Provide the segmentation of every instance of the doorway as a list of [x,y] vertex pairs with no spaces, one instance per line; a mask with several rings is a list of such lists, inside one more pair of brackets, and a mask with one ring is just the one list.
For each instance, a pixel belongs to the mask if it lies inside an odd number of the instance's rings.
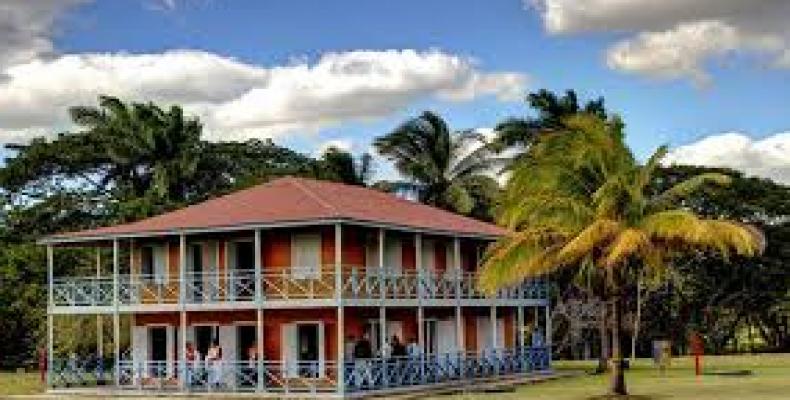
[[319,324],[315,323],[306,323],[304,324],[297,324],[297,352],[298,374],[304,377],[315,378],[319,377]]
[[[238,345],[237,352],[239,356],[239,360],[246,361],[250,360],[250,349],[256,345],[256,326],[252,325],[239,325],[237,328],[237,341]],[[256,353],[257,349],[255,349]]]
[[428,319],[424,321],[424,344],[423,353],[426,355],[433,355],[437,353],[438,347],[437,345],[438,341],[438,321],[434,319]]
[[219,326],[200,325],[202,326],[195,326],[195,348],[200,354],[201,359],[205,357],[211,344],[218,341],[219,333]]
[[234,269],[232,273],[235,274],[234,293],[236,298],[245,300],[254,298],[255,290],[254,278],[255,256],[254,243],[250,241],[240,241],[234,243],[235,249]]
[[166,371],[165,364],[167,360],[167,328],[163,326],[159,327],[148,327],[149,337],[149,359],[151,362],[151,368],[150,375],[156,377],[164,377]]

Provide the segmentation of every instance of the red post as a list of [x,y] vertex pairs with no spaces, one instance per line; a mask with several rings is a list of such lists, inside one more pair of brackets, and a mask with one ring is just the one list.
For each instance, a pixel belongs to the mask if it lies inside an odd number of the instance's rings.
[[694,356],[695,360],[695,372],[696,376],[700,376],[701,374],[701,355],[698,354]]
[[42,384],[46,382],[47,366],[47,352],[44,348],[39,348],[39,363],[40,379]]
[[695,368],[695,375],[699,377],[702,373],[702,356],[704,352],[704,345],[703,340],[700,335],[696,332],[692,332],[690,338],[692,355],[694,356]]

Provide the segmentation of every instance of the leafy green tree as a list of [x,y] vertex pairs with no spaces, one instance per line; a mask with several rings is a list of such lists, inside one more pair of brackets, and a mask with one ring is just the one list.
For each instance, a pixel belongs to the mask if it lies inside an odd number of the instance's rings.
[[609,121],[590,115],[577,115],[566,119],[561,130],[543,135],[531,146],[528,157],[516,167],[505,190],[499,222],[513,232],[495,244],[487,255],[479,283],[490,294],[502,287],[518,283],[525,278],[546,274],[563,267],[586,269],[603,269],[612,298],[612,353],[613,363],[610,392],[617,395],[627,394],[620,341],[623,324],[624,289],[642,275],[663,276],[675,255],[696,251],[751,256],[760,252],[764,243],[757,230],[741,223],[722,219],[706,219],[679,205],[680,200],[688,197],[702,186],[709,184],[725,185],[731,180],[722,174],[701,174],[680,182],[659,193],[650,192],[649,187],[667,148],[662,147],[643,165],[639,164],[624,143],[621,123]]
[[[761,351],[787,351],[790,347],[790,333],[788,329],[790,290],[790,276],[785,263],[790,257],[790,188],[765,179],[744,176],[737,171],[686,166],[674,166],[657,170],[652,190],[658,192],[693,176],[705,173],[726,173],[733,181],[728,185],[707,187],[697,192],[695,196],[684,201],[684,205],[700,215],[710,218],[729,218],[748,222],[761,230],[766,238],[766,249],[757,258],[731,257],[726,264],[720,256],[704,253],[688,255],[677,260],[673,279],[649,294],[645,301],[646,313],[654,317],[644,321],[645,340],[655,337],[671,338],[682,349],[691,331],[699,333],[705,338],[708,352],[718,353],[735,350],[732,346],[738,340],[738,332],[751,327],[763,341]],[[641,347],[649,352],[649,342],[643,342]]]
[[397,170],[406,180],[391,182],[380,186],[389,189],[413,194],[421,202],[463,214],[469,214],[477,207],[481,207],[474,196],[482,197],[480,191],[492,188],[497,183],[485,174],[491,170],[493,163],[490,153],[481,134],[473,131],[452,132],[445,120],[435,113],[426,111],[419,116],[406,121],[388,134],[375,139],[374,145],[379,153],[394,163]]
[[315,176],[320,179],[330,180],[358,186],[365,186],[369,185],[374,172],[372,156],[366,153],[361,156],[358,160],[349,152],[340,149],[336,147],[329,147],[322,154],[315,164]]
[[[246,142],[209,142],[201,139],[202,126],[198,120],[184,115],[178,106],[163,108],[153,103],[127,103],[113,97],[100,97],[97,107],[74,107],[70,111],[78,130],[48,139],[38,138],[24,145],[8,145],[12,155],[0,170],[0,186],[3,196],[0,232],[0,354],[13,365],[33,357],[45,326],[46,272],[43,247],[32,244],[42,235],[88,228],[143,218],[285,175],[294,175],[344,181],[358,185],[369,179],[370,158],[355,161],[352,155],[336,153],[319,160],[276,145],[270,140],[250,140]],[[79,274],[79,260],[93,259],[89,254],[76,250],[61,250],[56,258],[56,275]],[[91,348],[89,335],[81,335],[71,345],[81,348]]]
[[72,120],[85,129],[89,136],[97,137],[102,146],[101,150],[111,162],[105,178],[115,182],[115,188],[127,196],[139,196],[151,195],[164,200],[185,201],[190,197],[188,186],[195,174],[200,154],[202,126],[197,119],[185,117],[180,106],[173,106],[167,111],[152,103],[136,103],[126,104],[116,97],[100,96],[99,107],[77,106],[70,109]]

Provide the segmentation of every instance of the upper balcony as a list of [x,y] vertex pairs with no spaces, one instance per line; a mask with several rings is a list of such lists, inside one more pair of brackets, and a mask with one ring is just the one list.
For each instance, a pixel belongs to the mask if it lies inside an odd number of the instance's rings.
[[[317,301],[336,302],[338,294],[342,302],[349,305],[408,304],[420,302],[426,304],[454,304],[458,301],[470,304],[488,301],[504,304],[529,301],[542,302],[546,297],[546,286],[540,281],[526,282],[519,286],[501,290],[496,296],[487,296],[476,288],[477,274],[449,269],[441,273],[410,271],[373,270],[353,267],[344,268],[339,281],[332,267],[325,267],[320,270],[294,268],[273,272],[263,271],[260,276],[260,284],[256,285],[256,274],[253,270],[230,271],[226,273],[188,273],[183,280],[183,302],[181,293],[182,283],[180,278],[155,275],[118,275],[118,306],[176,305],[181,304],[251,307],[256,304],[256,290],[260,290],[260,298],[264,307],[297,306],[300,301],[303,305],[315,305]],[[52,307],[114,307],[113,278],[69,277],[53,280]],[[339,293],[336,286],[339,282],[341,286]]]

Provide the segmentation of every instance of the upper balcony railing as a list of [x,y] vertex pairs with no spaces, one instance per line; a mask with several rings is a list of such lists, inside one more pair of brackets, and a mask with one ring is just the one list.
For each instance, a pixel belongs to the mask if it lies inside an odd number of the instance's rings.
[[[279,271],[266,270],[261,274],[260,285],[256,285],[256,274],[251,270],[235,270],[224,273],[189,273],[184,276],[184,304],[195,304],[251,302],[256,301],[256,286],[260,287],[262,301],[334,299],[336,295],[336,280],[334,269],[284,268]],[[341,286],[340,295],[345,300],[460,300],[483,299],[488,297],[477,289],[477,274],[447,270],[442,273],[354,268],[343,269],[340,281]],[[118,280],[119,305],[181,304],[181,277],[155,275],[119,275]],[[69,277],[53,280],[53,305],[70,307],[85,306],[113,306],[113,279],[109,277]],[[529,281],[517,286],[501,290],[495,297],[503,300],[546,299],[546,287],[541,281]]]

